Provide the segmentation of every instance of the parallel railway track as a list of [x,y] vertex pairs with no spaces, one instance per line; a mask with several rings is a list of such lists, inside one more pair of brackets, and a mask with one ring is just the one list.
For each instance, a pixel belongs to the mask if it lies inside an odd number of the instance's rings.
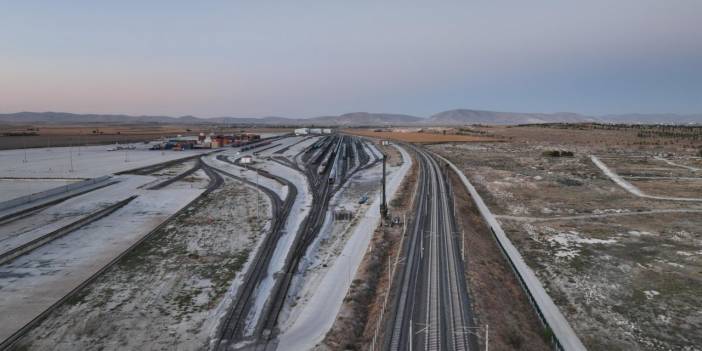
[[455,230],[456,226],[449,183],[438,162],[424,150],[416,148],[420,169],[420,182],[416,196],[414,209],[415,213],[408,239],[402,249],[405,261],[396,284],[397,292],[386,325],[385,341],[383,349],[394,350],[454,350],[459,351],[477,349],[477,344],[472,332],[473,325],[469,299],[465,282],[463,264]]
[[[303,160],[304,168],[282,156],[273,156],[270,160],[301,172],[305,175],[312,191],[313,200],[311,209],[298,229],[290,249],[287,254],[283,268],[277,278],[264,306],[253,335],[245,338],[239,333],[223,333],[215,348],[219,350],[239,349],[254,350],[267,350],[277,348],[275,342],[278,332],[278,319],[287,299],[290,287],[309,246],[316,238],[325,220],[329,201],[336,187],[340,188],[351,175],[346,172],[348,168],[348,153],[340,155],[340,150],[350,150],[351,144],[357,142],[355,137],[328,136],[321,139],[306,148],[298,156]],[[236,310],[246,310],[240,305],[251,305],[244,300],[250,299],[257,283],[264,277],[255,271],[266,272],[255,266],[246,278],[246,287],[241,286],[239,296],[249,296],[243,299],[238,298],[223,328],[231,330],[230,325],[241,325],[246,315]],[[353,173],[372,165],[364,163],[372,159],[359,147],[359,163]],[[265,252],[261,255],[271,255],[273,248],[264,243]],[[261,170],[256,170],[259,174],[281,180],[276,176]],[[331,176],[338,166],[342,168],[340,173]],[[220,160],[225,160],[224,156],[219,156]]]

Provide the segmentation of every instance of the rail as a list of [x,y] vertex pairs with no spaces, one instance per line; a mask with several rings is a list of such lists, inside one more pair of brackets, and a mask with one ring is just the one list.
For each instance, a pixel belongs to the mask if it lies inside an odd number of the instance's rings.
[[145,241],[152,237],[159,231],[169,224],[175,218],[189,209],[191,205],[195,203],[213,191],[220,187],[223,183],[223,178],[207,165],[203,163],[203,168],[210,178],[210,182],[207,189],[176,212],[171,215],[148,233],[135,242],[128,248],[92,275],[45,310],[6,339],[0,343],[0,350],[7,350],[12,348],[25,334],[38,325],[45,319],[55,310],[67,301],[77,296],[79,292],[93,282],[109,269],[122,260],[122,258],[133,251]]
[[64,236],[70,233],[96,221],[109,215],[127,204],[138,196],[134,195],[123,200],[89,214],[63,227],[48,233],[14,248],[4,253],[0,254],[0,265],[4,264],[30,252],[35,249]]
[[96,178],[88,179],[74,183],[57,187],[40,192],[15,198],[4,202],[0,202],[0,211],[4,211],[16,207],[45,199],[54,196],[83,188],[94,187],[112,178],[109,175]]

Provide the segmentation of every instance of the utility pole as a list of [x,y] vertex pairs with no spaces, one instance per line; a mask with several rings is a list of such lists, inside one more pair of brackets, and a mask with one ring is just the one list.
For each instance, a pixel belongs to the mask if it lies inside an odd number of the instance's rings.
[[406,235],[406,213],[407,212],[403,213],[403,236]]
[[351,256],[347,254],[347,279],[349,286],[349,290],[351,287],[352,280],[351,273]]
[[412,326],[412,319],[410,319],[409,328],[409,351],[412,351],[412,343],[413,339]]
[[256,172],[256,183],[257,187],[256,191],[257,195],[257,220],[259,220],[260,216],[259,212],[260,206],[260,193],[259,178],[259,174],[260,173]]
[[486,324],[486,334],[485,338],[486,342],[485,347],[485,351],[488,351],[489,339],[489,335],[488,330],[489,332],[489,326],[490,325]]
[[27,158],[27,154],[26,139],[24,137],[22,138],[23,142],[24,156],[23,163],[27,163],[28,162]]
[[69,159],[70,165],[69,172],[74,172],[73,164],[72,153],[72,146],[70,146],[69,149]]
[[383,154],[382,180],[382,202],[380,206],[380,210],[381,216],[384,219],[388,217],[388,211],[386,199],[386,158],[387,158],[386,154]]
[[392,279],[391,267],[392,265],[389,261],[388,264],[388,283],[389,285]]
[[461,250],[462,258],[465,263],[465,248],[464,250],[465,242],[465,230],[462,230],[462,238],[461,245],[462,243]]

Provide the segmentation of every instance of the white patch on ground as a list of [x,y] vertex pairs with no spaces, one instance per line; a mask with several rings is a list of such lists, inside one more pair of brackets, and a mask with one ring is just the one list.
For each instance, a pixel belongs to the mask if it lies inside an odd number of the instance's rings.
[[693,167],[677,163],[664,158],[663,157],[655,156],[654,158],[658,160],[664,161],[666,163],[673,166],[687,169],[693,171],[693,172],[702,171],[702,169],[701,168]]
[[677,197],[657,196],[649,195],[644,193],[638,188],[624,179],[612,170],[601,161],[597,156],[591,155],[591,159],[594,164],[608,177],[614,182],[630,193],[639,197],[663,200],[682,201],[702,201],[702,199],[698,198],[683,198]]
[[[658,315],[658,320],[665,324],[670,324],[671,320],[671,317],[663,315]],[[694,349],[689,349],[692,350]]]
[[[126,349],[204,349],[236,293],[242,274],[237,274],[233,281],[209,278],[220,277],[245,250],[251,251],[239,272],[245,271],[270,224],[270,206],[267,201],[261,219],[255,220],[255,203],[241,201],[258,190],[225,177],[225,186],[212,193],[212,200],[191,208],[179,216],[156,237],[141,258],[131,256],[91,284],[82,302],[75,303],[52,315],[31,336],[31,348],[64,350],[85,349],[121,350]],[[136,265],[132,260],[143,261],[145,265]]]
[[643,291],[643,292],[647,299],[652,299],[660,294],[658,291],[654,290],[645,290],[647,291]]
[[655,234],[646,231],[642,231],[630,230],[632,231],[628,231],[626,234],[630,236],[637,236],[635,237],[644,236],[650,236]]
[[[32,215],[0,226],[0,251],[4,251],[35,239],[60,228],[92,212],[96,211],[131,195],[147,194],[151,191],[145,190],[143,185],[153,183],[154,176],[121,175],[115,177],[119,182],[66,200],[58,204],[46,208]],[[195,191],[203,188],[196,188]]]
[[[107,187],[104,192],[90,192],[86,196],[99,196],[101,200],[119,201],[133,194],[139,194],[138,198],[109,216],[77,230],[12,261],[0,268],[0,340],[5,338],[39,314],[64,295],[97,271],[163,221],[201,193],[202,189],[169,190],[153,191],[133,188]],[[129,180],[150,181],[151,177],[141,176],[122,176],[129,179],[119,184],[136,184]]]
[[[200,154],[212,151],[212,150],[164,151],[163,155],[160,151],[148,150],[150,145],[139,143],[135,143],[136,150],[120,151],[107,151],[115,145],[85,146],[80,148],[80,156],[77,147],[59,147],[26,149],[28,162],[22,162],[25,150],[21,149],[7,150],[0,150],[0,162],[3,166],[0,170],[0,177],[53,178],[93,178],[109,174]],[[73,170],[71,172],[71,158]]]
[[595,209],[591,212],[594,214],[598,214],[596,215],[603,214],[612,214],[629,213],[632,211],[628,209]]
[[[217,159],[217,155],[223,155],[229,158],[233,162],[241,155],[237,155],[236,149],[227,149],[222,152],[213,154],[203,157],[203,161],[210,166],[223,170],[235,176],[243,178],[272,190],[278,195],[281,200],[284,200],[287,195],[288,190],[287,187],[276,181],[259,175],[258,173],[252,170]],[[256,164],[252,167],[260,167],[260,164]],[[255,157],[254,161],[259,162]]]
[[248,317],[245,330],[245,334],[250,335],[254,330],[254,328],[263,310],[264,305],[270,295],[271,290],[276,280],[276,274],[282,271],[287,255],[300,226],[309,212],[312,202],[312,197],[306,177],[302,174],[295,170],[272,161],[267,161],[260,167],[271,173],[282,177],[293,183],[298,191],[296,198],[291,209],[284,228],[285,232],[278,241],[269,265],[266,277],[262,280],[257,289],[255,304]]
[[29,195],[55,188],[71,184],[81,180],[82,179],[45,179],[23,178],[21,179],[0,179],[0,202],[10,200],[22,196]]
[[612,244],[618,241],[614,239],[607,239],[583,238],[580,233],[573,231],[562,233],[558,232],[551,228],[546,227],[547,231],[554,233],[549,236],[547,240],[555,250],[555,256],[561,258],[572,259],[580,254],[580,249],[583,244],[591,245],[594,244]]

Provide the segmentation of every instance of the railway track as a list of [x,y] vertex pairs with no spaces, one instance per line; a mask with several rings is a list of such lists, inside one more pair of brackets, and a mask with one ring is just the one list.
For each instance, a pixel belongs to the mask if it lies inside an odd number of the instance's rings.
[[[275,282],[252,335],[244,337],[241,332],[249,307],[253,302],[255,287],[265,276],[277,239],[276,235],[269,235],[270,240],[264,243],[256,260],[261,262],[250,269],[220,332],[220,336],[214,348],[218,350],[240,349],[253,350],[267,350],[276,348],[276,339],[278,332],[278,319],[287,299],[289,289],[309,246],[316,238],[325,220],[329,201],[336,185],[340,187],[350,176],[342,169],[338,176],[330,177],[334,169],[343,163],[342,168],[348,168],[348,159],[339,155],[339,150],[349,150],[352,143],[357,142],[355,137],[344,137],[332,136],[322,138],[298,154],[303,161],[304,168],[282,156],[271,156],[272,161],[301,172],[306,176],[313,198],[311,209],[299,227],[288,252],[282,269]],[[294,193],[289,192],[288,199],[294,199],[298,190],[287,180],[259,169],[251,168],[261,175],[274,179],[294,189]],[[274,216],[279,218],[277,222],[282,224],[287,216],[287,211]],[[217,157],[221,161],[238,164],[221,155]],[[354,171],[368,165],[360,162]],[[364,152],[365,161],[371,160]]]
[[[286,260],[284,274],[277,280],[271,299],[263,316],[264,320],[259,331],[264,346],[274,341],[277,331],[278,318],[286,300],[290,286],[299,266],[300,262],[304,257],[309,246],[314,240],[322,227],[327,211],[329,201],[333,192],[333,187],[328,180],[333,167],[328,167],[324,173],[320,174],[316,172],[317,166],[313,157],[302,158],[309,160],[304,170],[313,193],[313,204],[308,216],[304,220],[298,231],[296,238]],[[335,138],[329,138],[326,147],[330,148],[334,147]],[[336,156],[332,153],[328,153],[328,162]],[[266,351],[266,346],[258,348]],[[340,178],[342,183],[347,179]],[[347,143],[354,139],[348,138]],[[308,152],[315,151],[311,148]],[[321,163],[321,158],[316,160]]]
[[43,235],[7,251],[0,254],[0,265],[4,264],[30,252],[50,242],[60,238],[68,234],[107,216],[123,207],[138,196],[134,195],[122,200],[80,218],[58,229]]
[[415,216],[403,248],[404,265],[395,284],[396,293],[389,317],[385,322],[386,327],[385,340],[383,349],[394,350],[477,350],[477,343],[474,336],[471,310],[469,298],[465,284],[463,264],[455,230],[456,226],[454,216],[450,185],[439,163],[429,154],[420,148],[416,148],[420,169],[420,182],[414,204]]
[[203,163],[202,168],[210,179],[207,188],[197,197],[191,201],[188,205],[184,206],[178,211],[173,214],[152,230],[141,238],[104,266],[45,310],[6,339],[0,342],[0,350],[6,350],[10,349],[25,335],[50,315],[56,309],[64,303],[70,300],[79,294],[82,290],[93,282],[113,266],[118,263],[128,254],[134,250],[145,241],[151,238],[159,231],[171,222],[171,220],[190,208],[191,205],[201,200],[207,195],[222,186],[223,182],[223,178],[211,167]]
[[[288,192],[285,200],[281,201],[276,193],[265,187],[222,170],[218,171],[232,178],[256,187],[262,191],[270,198],[273,207],[272,226],[252,262],[252,267],[248,270],[238,291],[232,307],[226,316],[221,326],[215,347],[218,350],[227,350],[232,343],[245,339],[244,332],[245,322],[250,310],[254,304],[256,288],[266,276],[271,259],[281,235],[283,234],[284,226],[298,192],[294,184],[283,178],[255,168],[249,168],[264,176],[288,186]],[[216,157],[221,161],[237,165],[238,163],[229,159],[223,155]]]
[[53,200],[23,209],[18,210],[8,214],[0,216],[0,226],[7,224],[12,222],[32,215],[44,209],[84,194],[110,186],[119,182],[119,180],[111,180],[94,187],[89,187],[85,189],[65,195],[60,196]]
[[300,140],[296,142],[285,147],[275,151],[274,154],[282,154],[284,153],[292,147],[296,145],[306,141],[313,137],[307,137],[303,138]]
[[189,169],[173,177],[167,179],[148,188],[150,190],[157,190],[167,186],[188,176],[196,172],[202,168],[202,163],[201,158],[197,158],[195,165]]
[[[253,167],[247,167],[260,175],[274,180],[287,186],[289,190],[284,203],[271,190],[261,186],[258,187],[271,198],[274,205],[272,230],[267,236],[244,279],[231,308],[223,321],[213,348],[217,350],[266,350],[275,349],[278,330],[278,319],[287,299],[289,289],[310,244],[314,241],[324,222],[329,202],[336,184],[340,187],[353,173],[371,166],[378,159],[373,159],[367,155],[360,141],[354,137],[326,136],[307,147],[292,159],[302,159],[301,164],[282,156],[271,156],[270,160],[279,164],[296,170],[304,174],[311,189],[313,199],[311,209],[298,228],[281,270],[276,279],[251,335],[243,335],[246,320],[255,301],[258,284],[266,277],[269,265],[285,222],[298,191],[294,184],[281,177]],[[217,172],[252,185],[256,184],[218,168]],[[216,159],[239,166],[239,160],[232,161],[224,155],[219,155]],[[330,176],[335,167],[342,167],[338,175]],[[353,150],[353,160],[349,160],[349,150]],[[339,150],[345,150],[344,157],[339,156]],[[349,174],[350,164],[355,164],[353,170]]]

